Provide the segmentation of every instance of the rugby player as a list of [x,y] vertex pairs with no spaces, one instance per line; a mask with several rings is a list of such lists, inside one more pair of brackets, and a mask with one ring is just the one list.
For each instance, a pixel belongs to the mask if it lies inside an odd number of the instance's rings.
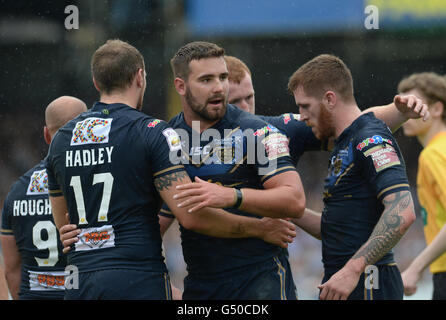
[[[66,257],[62,252],[63,247],[59,239],[59,234],[54,223],[48,196],[48,183],[44,160],[43,160],[27,172],[13,185],[5,201],[2,213],[1,242],[5,265],[6,277],[10,293],[13,299],[64,299],[64,285]],[[51,143],[52,138],[60,127],[87,109],[84,102],[76,98],[68,96],[62,96],[51,102],[45,110],[44,138],[47,144]]]

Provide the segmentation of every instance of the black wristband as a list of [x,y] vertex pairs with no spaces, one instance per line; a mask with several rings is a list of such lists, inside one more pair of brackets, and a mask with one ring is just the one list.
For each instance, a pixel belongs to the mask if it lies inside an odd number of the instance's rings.
[[237,208],[237,210],[240,206],[242,202],[243,198],[243,194],[241,190],[236,188],[235,189],[237,198],[236,202],[233,207],[233,208]]

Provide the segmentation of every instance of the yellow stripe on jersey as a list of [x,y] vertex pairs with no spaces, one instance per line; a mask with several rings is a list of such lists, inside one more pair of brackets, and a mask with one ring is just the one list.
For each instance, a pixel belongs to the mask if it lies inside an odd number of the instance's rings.
[[13,234],[13,230],[7,229],[0,229],[0,233],[5,234],[11,234],[11,235]]
[[62,190],[48,190],[49,196],[56,197],[63,196]]
[[269,177],[275,174],[284,170],[292,169],[295,170],[297,169],[293,166],[286,166],[275,170],[274,170],[269,173],[265,175],[261,178],[261,182],[262,182],[268,178]]
[[277,273],[279,276],[280,282],[281,300],[287,300],[286,293],[285,283],[286,271],[285,269],[277,257],[274,257],[274,260],[277,265],[278,269]]
[[154,177],[158,176],[169,171],[173,171],[174,170],[183,168],[184,170],[184,166],[180,165],[176,165],[178,166],[173,166],[157,172],[153,174],[153,178]]
[[402,187],[409,187],[409,185],[407,184],[399,184],[386,188],[379,193],[377,197],[378,198],[380,198],[381,195],[390,190]]

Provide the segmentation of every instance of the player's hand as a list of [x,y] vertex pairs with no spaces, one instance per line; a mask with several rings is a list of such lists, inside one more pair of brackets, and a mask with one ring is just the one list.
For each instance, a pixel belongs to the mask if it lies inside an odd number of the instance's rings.
[[413,271],[410,267],[407,269],[401,274],[403,282],[404,288],[404,293],[406,296],[410,296],[416,293],[417,289],[417,283],[420,279],[422,275],[414,270]]
[[231,207],[236,201],[234,189],[207,182],[195,176],[195,182],[177,186],[176,189],[181,192],[174,195],[174,199],[183,201],[178,204],[178,207],[192,207],[187,210],[191,213],[205,207],[220,208],[224,208]]
[[346,300],[354,289],[355,289],[358,283],[361,273],[356,272],[350,268],[348,264],[345,266],[331,277],[328,281],[318,286],[321,291],[319,297],[322,300]]
[[297,235],[296,230],[296,226],[292,223],[286,220],[282,219],[276,219],[265,217],[261,219],[263,229],[262,234],[262,239],[266,242],[279,246],[283,248],[287,248],[289,243],[293,242],[294,237]]
[[77,237],[81,232],[81,230],[77,228],[77,225],[73,224],[69,224],[62,226],[59,231],[60,235],[60,239],[63,245],[63,253],[67,254],[70,250],[70,245],[77,242],[80,239]]
[[407,119],[416,119],[421,118],[425,121],[429,119],[430,115],[427,104],[426,104],[420,99],[414,95],[396,95],[394,98],[394,103],[396,107],[402,114],[406,116]]

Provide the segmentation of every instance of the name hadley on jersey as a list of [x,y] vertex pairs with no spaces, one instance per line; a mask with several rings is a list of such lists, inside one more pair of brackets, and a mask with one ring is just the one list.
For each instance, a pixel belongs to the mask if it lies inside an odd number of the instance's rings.
[[70,150],[66,151],[66,167],[88,166],[107,163],[111,163],[111,158],[114,146],[110,146],[103,148],[103,147],[95,149],[75,150]]

